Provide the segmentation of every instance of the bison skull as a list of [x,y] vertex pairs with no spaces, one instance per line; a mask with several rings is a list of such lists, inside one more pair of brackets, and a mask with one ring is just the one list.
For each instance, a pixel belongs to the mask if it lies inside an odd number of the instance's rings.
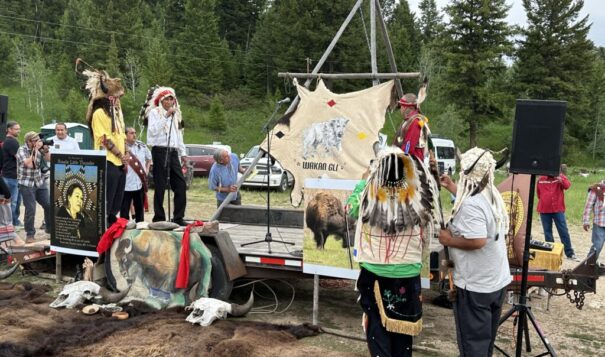
[[89,300],[98,299],[104,302],[115,303],[119,301],[125,297],[129,290],[128,288],[119,293],[113,293],[93,282],[89,281],[78,281],[76,282],[65,285],[59,296],[48,306],[55,308],[65,307],[71,309],[82,303]]
[[252,292],[247,303],[243,305],[240,305],[226,302],[212,298],[207,298],[203,297],[193,302],[190,306],[186,307],[186,310],[194,310],[187,316],[186,321],[203,326],[209,326],[217,319],[225,319],[228,314],[234,316],[243,316],[247,314],[252,307],[254,301]]
[[86,281],[79,281],[65,285],[63,289],[59,294],[59,295],[50,305],[50,307],[55,308],[65,307],[71,309],[87,300],[91,300],[97,296],[98,296],[100,290],[100,286],[94,282]]

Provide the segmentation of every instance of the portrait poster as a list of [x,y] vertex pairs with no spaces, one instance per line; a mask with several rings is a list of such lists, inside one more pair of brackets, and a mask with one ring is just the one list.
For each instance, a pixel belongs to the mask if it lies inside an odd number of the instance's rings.
[[51,151],[51,175],[50,179],[51,215],[53,222],[51,232],[51,249],[63,253],[97,257],[96,247],[101,236],[105,231],[105,183],[106,155],[105,151],[93,150],[82,150],[73,152],[59,151]]
[[305,215],[303,249],[303,273],[349,279],[356,279],[359,274],[359,265],[354,260],[354,246],[355,222],[344,213],[344,207],[347,199],[353,191],[359,180],[331,179],[306,179],[304,187],[304,201]]

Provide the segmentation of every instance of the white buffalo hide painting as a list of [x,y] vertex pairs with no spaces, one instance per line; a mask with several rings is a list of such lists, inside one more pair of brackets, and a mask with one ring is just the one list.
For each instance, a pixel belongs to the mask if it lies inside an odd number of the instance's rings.
[[[375,155],[373,147],[384,124],[386,111],[392,99],[393,81],[355,92],[340,94],[332,93],[320,79],[315,90],[311,91],[295,82],[300,100],[295,112],[287,119],[282,118],[271,132],[271,155],[279,161],[285,169],[291,172],[296,180],[291,195],[292,206],[299,207],[303,198],[303,184],[306,178],[359,179]],[[266,139],[261,146],[267,152]]]

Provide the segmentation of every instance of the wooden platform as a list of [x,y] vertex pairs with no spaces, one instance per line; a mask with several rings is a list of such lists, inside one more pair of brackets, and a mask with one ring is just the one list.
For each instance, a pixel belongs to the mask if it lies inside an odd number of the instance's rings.
[[[228,233],[239,254],[252,255],[269,256],[283,258],[289,258],[302,257],[302,253],[304,236],[302,228],[272,227],[270,229],[272,240],[270,245],[271,249],[271,254],[269,254],[268,243],[264,242],[243,247],[240,245],[262,239],[266,236],[267,230],[267,226],[257,225],[249,225],[226,223],[221,223],[219,229]],[[282,244],[281,241],[295,243],[291,245]]]

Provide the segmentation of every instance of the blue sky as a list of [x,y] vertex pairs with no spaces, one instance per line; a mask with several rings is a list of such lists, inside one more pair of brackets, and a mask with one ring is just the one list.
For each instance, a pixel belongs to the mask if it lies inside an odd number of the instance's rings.
[[[588,37],[598,46],[605,47],[605,6],[603,0],[584,0],[584,6],[581,12],[581,18],[588,14],[589,16],[589,23],[593,22]],[[524,9],[521,0],[510,0],[506,3],[513,6],[509,9],[508,19],[509,23],[524,26],[526,23],[526,18]],[[418,16],[419,13],[418,6],[421,0],[408,0],[411,11],[415,12]],[[442,11],[444,6],[450,1],[446,0],[436,0],[438,8]]]

